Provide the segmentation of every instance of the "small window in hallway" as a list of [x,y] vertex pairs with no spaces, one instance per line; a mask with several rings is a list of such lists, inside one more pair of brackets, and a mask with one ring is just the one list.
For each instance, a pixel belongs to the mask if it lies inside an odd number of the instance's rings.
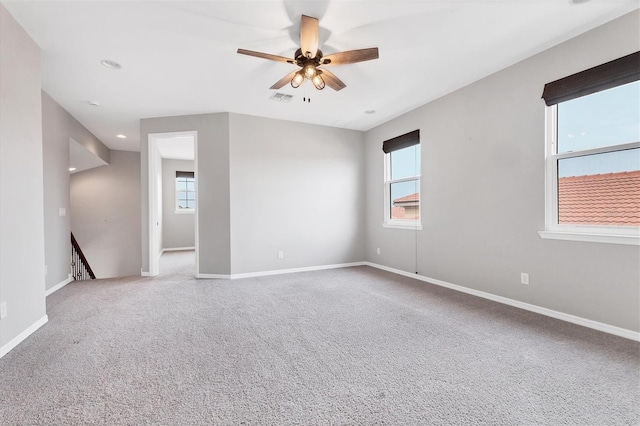
[[193,213],[195,210],[195,185],[194,172],[186,171],[176,171],[176,206],[175,213]]

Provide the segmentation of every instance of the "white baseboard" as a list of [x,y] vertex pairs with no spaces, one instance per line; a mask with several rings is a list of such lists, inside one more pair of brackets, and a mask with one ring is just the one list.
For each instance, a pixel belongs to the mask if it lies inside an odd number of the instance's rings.
[[365,262],[354,262],[352,263],[335,264],[296,268],[277,270],[265,271],[249,273],[232,274],[230,279],[237,279],[258,277],[293,273],[304,272],[309,272],[323,270],[342,268],[350,267],[361,266],[365,265]]
[[48,322],[48,317],[49,316],[45,315],[17,336],[7,343],[0,348],[0,359],[28,337],[42,326]]
[[640,341],[640,333],[630,330],[591,320],[565,313],[534,305],[512,299],[477,290],[420,275],[400,270],[369,262],[364,262],[366,265],[383,270],[436,285],[490,300],[550,317],[579,325],[625,338],[636,341]]
[[194,251],[195,249],[195,247],[176,247],[174,248],[163,248],[161,252],[161,254],[165,252],[182,251]]
[[199,279],[231,279],[231,275],[219,274],[206,274],[196,273],[195,277]]
[[72,274],[69,274],[67,279],[63,281],[51,288],[45,292],[45,296],[48,296],[65,286],[71,282],[74,281]]
[[232,279],[230,280],[238,279],[285,274],[303,272],[309,272],[323,270],[342,268],[359,266],[363,266],[367,264],[366,262],[352,262],[354,263],[349,263],[325,265],[306,267],[286,269],[265,271],[246,273],[224,275],[220,274],[196,274],[196,278],[215,279]]

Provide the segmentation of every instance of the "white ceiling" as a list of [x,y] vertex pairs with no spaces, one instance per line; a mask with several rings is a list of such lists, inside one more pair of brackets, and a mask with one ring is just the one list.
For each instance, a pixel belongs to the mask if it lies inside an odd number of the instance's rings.
[[[360,1],[356,0],[280,1],[110,1],[2,1],[8,10],[42,49],[42,88],[111,149],[140,150],[139,123],[140,118],[222,112],[239,113],[353,129],[366,130],[541,51],[639,7],[638,0],[593,0],[577,5],[568,0],[536,0]],[[301,13],[320,18],[320,48],[326,53],[378,46],[381,55],[378,60],[331,68],[348,86],[339,93],[327,88],[319,93],[307,82],[297,90],[286,85],[281,91],[296,96],[289,103],[272,101],[269,87],[296,66],[236,54],[237,47],[291,57],[298,46],[298,30]],[[99,62],[105,58],[122,64],[122,70],[106,69]],[[100,107],[88,106],[88,101],[99,101]],[[302,98],[310,96],[312,103],[303,103]],[[115,138],[122,132],[128,139]]]
[[194,160],[195,156],[195,148],[194,137],[191,135],[173,135],[165,137],[158,136],[154,139],[161,158],[167,159],[188,160]]

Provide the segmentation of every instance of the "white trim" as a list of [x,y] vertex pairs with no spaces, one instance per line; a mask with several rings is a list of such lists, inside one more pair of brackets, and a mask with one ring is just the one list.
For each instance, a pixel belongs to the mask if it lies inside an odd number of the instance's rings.
[[231,279],[231,275],[219,274],[202,274],[198,273],[194,276],[198,279],[227,279],[227,280]]
[[174,214],[195,214],[195,209],[182,209],[180,210],[174,210]]
[[[394,180],[388,179],[387,183],[391,184],[407,182],[414,181],[419,181],[421,176],[418,174],[419,175],[414,175],[409,177],[401,178],[399,178]],[[389,167],[390,165],[390,160],[386,162],[389,163]],[[385,154],[385,155],[390,156],[390,152],[389,154]],[[418,151],[419,149],[419,145],[415,145],[418,147]]]
[[617,235],[597,234],[573,232],[561,231],[537,231],[541,238],[548,239],[588,242],[607,243],[615,244],[634,245],[640,245],[640,237],[637,235]]
[[46,297],[65,286],[71,282],[74,281],[72,274],[68,274],[68,278],[51,288],[45,291],[45,297]]
[[0,359],[4,356],[42,326],[48,322],[48,317],[49,316],[45,315],[38,320],[13,339],[0,348]]
[[391,221],[386,223],[382,223],[382,226],[385,228],[399,229],[416,230],[422,230],[423,228],[421,224],[422,223],[409,223],[393,221]]
[[191,251],[195,250],[195,246],[190,246],[192,247],[183,247],[167,248],[163,248],[161,254],[165,252],[180,251]]
[[557,311],[500,296],[435,279],[369,262],[364,262],[366,265],[383,270],[436,285],[490,300],[507,305],[533,312],[550,317],[593,329],[636,341],[640,341],[640,332],[622,328],[599,322]]
[[276,270],[265,271],[249,273],[232,274],[230,279],[238,279],[285,274],[303,272],[308,272],[332,269],[344,268],[351,267],[360,266],[364,266],[366,262],[354,262],[352,263],[334,264],[317,266],[296,268]]
[[161,169],[161,159],[157,145],[155,142],[157,138],[157,134],[148,134],[148,197],[148,207],[149,221],[148,225],[149,241],[149,267],[148,276],[157,276],[159,273],[159,258],[160,254],[157,249],[161,235],[158,235],[161,218],[161,208],[160,204],[162,195],[159,191],[161,183],[158,182],[158,176]]
[[552,154],[555,160],[559,160],[569,158],[573,158],[592,155],[635,149],[640,148],[640,142],[633,142],[629,143],[617,144],[607,146],[589,149],[577,151],[570,151],[559,154]]
[[[195,237],[194,235],[195,253],[195,274],[196,278],[199,273],[199,251],[200,253],[199,244],[199,206],[198,195],[195,199],[194,225],[194,229]],[[194,150],[194,187],[197,195],[199,192],[198,183],[199,181],[198,160],[199,156],[198,151],[198,132],[193,130]]]
[[276,270],[272,270],[256,272],[224,275],[225,274],[200,274],[196,275],[196,278],[216,279],[229,279],[231,280],[249,278],[277,275],[293,273],[318,271],[323,270],[363,266],[368,264],[365,262],[353,262],[351,263],[335,264],[306,267],[286,269]]
[[141,276],[146,277],[148,277],[153,276],[147,271],[143,271],[141,267]]
[[556,205],[557,195],[557,169],[550,159],[553,155],[556,149],[557,109],[557,105],[553,105],[545,108],[545,230],[548,230],[552,225],[558,221]]

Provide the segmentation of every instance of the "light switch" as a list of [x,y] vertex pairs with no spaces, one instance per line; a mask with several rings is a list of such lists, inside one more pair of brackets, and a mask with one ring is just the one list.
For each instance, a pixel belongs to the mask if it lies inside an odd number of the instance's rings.
[[66,216],[66,209],[64,207],[60,207],[62,208],[59,208],[59,216]]

